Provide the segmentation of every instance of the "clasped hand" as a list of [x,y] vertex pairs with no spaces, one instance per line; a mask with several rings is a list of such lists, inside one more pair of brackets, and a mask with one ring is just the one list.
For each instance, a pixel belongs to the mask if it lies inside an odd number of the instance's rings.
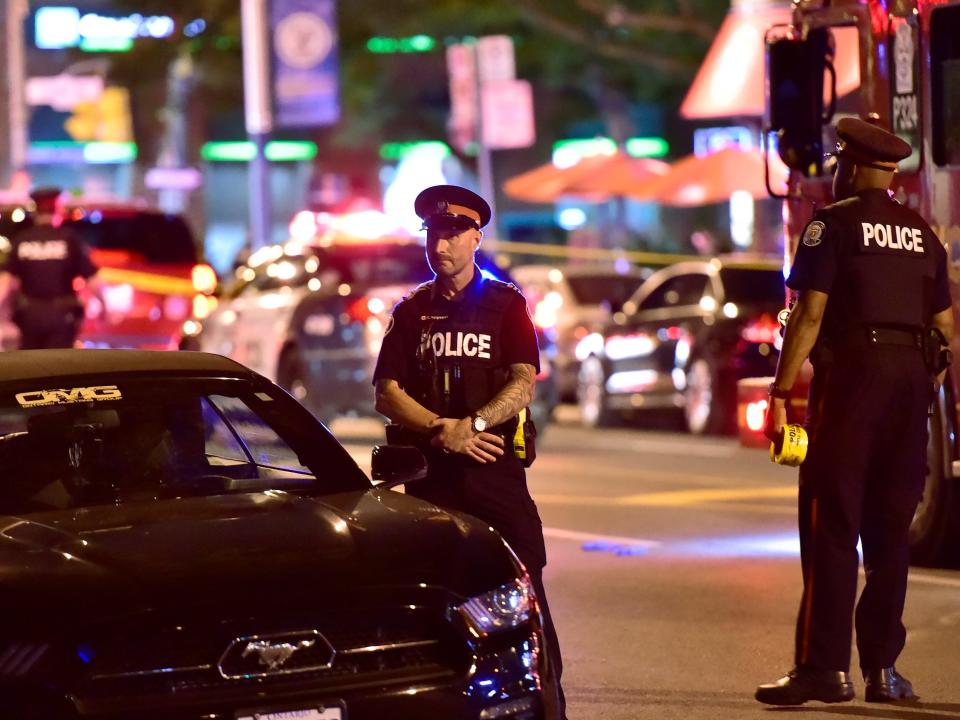
[[504,441],[500,436],[486,432],[474,433],[471,420],[469,417],[457,420],[450,418],[438,418],[431,424],[434,434],[430,444],[447,452],[465,455],[481,463],[495,462],[499,456],[503,455]]

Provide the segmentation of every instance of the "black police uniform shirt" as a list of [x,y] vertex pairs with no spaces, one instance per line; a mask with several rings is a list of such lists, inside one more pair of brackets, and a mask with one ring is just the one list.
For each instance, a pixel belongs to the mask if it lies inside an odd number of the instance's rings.
[[74,232],[66,228],[57,228],[50,225],[38,225],[23,231],[14,238],[9,258],[5,270],[20,279],[20,294],[30,299],[47,300],[73,295],[73,280],[77,277],[91,277],[97,269],[90,259],[86,247]]
[[[420,286],[396,306],[389,321],[374,374],[374,383],[382,379],[395,379],[406,392],[435,412],[441,413],[445,409],[426,399],[423,384],[428,381],[425,365],[435,374],[458,368],[463,375],[459,382],[467,385],[467,377],[474,368],[495,368],[506,372],[512,364],[528,364],[540,370],[537,336],[524,297],[514,286],[484,277],[476,266],[474,277],[458,298],[451,300],[443,297],[435,281]],[[453,377],[451,407],[446,408],[451,416],[464,417],[492,399],[499,388],[485,390],[471,400],[458,395],[457,378]],[[492,321],[488,312],[486,320],[471,318],[483,295],[492,291],[505,295],[505,309]]]
[[866,190],[818,211],[807,226],[799,244],[787,286],[798,291],[815,290],[829,295],[821,328],[821,339],[838,341],[861,328],[878,327],[922,328],[929,323],[933,315],[950,307],[951,303],[947,273],[946,251],[926,222],[916,213],[902,206],[890,197],[886,190]]

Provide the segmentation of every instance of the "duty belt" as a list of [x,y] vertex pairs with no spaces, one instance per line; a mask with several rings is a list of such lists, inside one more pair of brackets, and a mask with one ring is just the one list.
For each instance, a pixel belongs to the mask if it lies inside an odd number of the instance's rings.
[[922,339],[920,331],[897,328],[871,327],[865,327],[850,333],[849,341],[856,343],[887,345],[895,345],[914,348],[918,350],[922,350]]

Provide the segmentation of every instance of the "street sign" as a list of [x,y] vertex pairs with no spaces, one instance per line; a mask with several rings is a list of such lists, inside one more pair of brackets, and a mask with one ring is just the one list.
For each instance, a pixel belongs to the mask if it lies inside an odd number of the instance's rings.
[[145,184],[147,188],[155,190],[169,190],[186,191],[193,190],[201,186],[203,180],[202,173],[194,168],[177,168],[155,167],[148,170],[145,175]]
[[476,59],[473,47],[463,44],[456,44],[448,47],[446,55],[447,61],[451,107],[449,126],[449,136],[453,145],[462,151],[477,140],[476,134],[477,116]]
[[502,35],[480,37],[476,44],[480,79],[481,83],[496,83],[510,81],[515,79],[515,61],[513,40],[508,36]]
[[31,77],[27,80],[25,89],[27,103],[31,106],[48,106],[60,112],[72,111],[79,103],[95,103],[99,101],[104,91],[104,81],[102,77],[61,74],[54,76]]
[[483,127],[484,143],[490,150],[524,148],[532,146],[536,140],[532,89],[529,81],[519,80],[513,80],[504,82],[490,83],[482,85]]

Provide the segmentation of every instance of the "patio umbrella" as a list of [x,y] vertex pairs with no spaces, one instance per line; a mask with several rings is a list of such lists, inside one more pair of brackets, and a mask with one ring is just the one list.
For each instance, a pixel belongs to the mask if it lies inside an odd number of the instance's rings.
[[[634,186],[626,194],[634,199],[654,201],[667,205],[688,207],[728,201],[735,192],[747,192],[755,199],[769,198],[764,179],[764,154],[758,149],[745,150],[735,147],[728,147],[717,152],[702,156],[690,155],[674,163],[667,174]],[[774,153],[769,155],[771,187],[777,191],[784,190],[788,172],[786,167]]]
[[573,166],[561,168],[549,163],[511,178],[504,183],[504,191],[512,198],[528,202],[551,203],[564,196],[604,202],[612,197],[625,196],[631,188],[638,186],[649,180],[665,175],[670,167],[659,160],[634,158],[620,152],[607,155],[599,155],[583,158]]

